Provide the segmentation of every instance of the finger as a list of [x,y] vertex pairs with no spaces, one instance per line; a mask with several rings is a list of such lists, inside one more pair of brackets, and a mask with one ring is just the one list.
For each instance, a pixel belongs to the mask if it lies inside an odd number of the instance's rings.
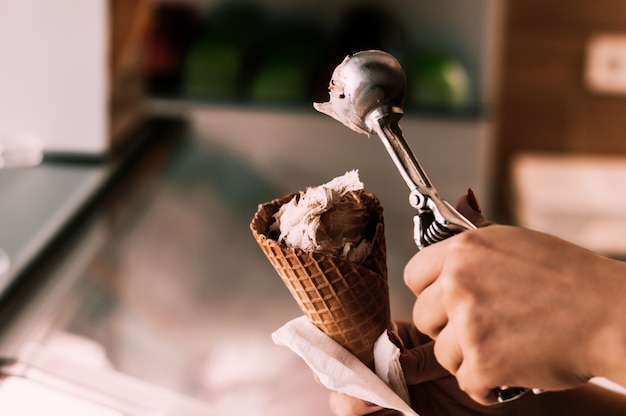
[[458,211],[475,225],[478,227],[483,227],[489,225],[493,223],[485,218],[482,213],[479,203],[473,190],[469,188],[467,194],[458,198],[456,202],[455,207]]
[[468,365],[462,365],[459,368],[456,375],[459,387],[475,401],[483,405],[490,405],[498,403],[498,400],[493,387],[486,384],[475,369]]
[[450,323],[440,334],[435,343],[434,350],[434,355],[441,366],[449,371],[456,377],[459,387],[463,391],[475,401],[483,405],[490,405],[498,402],[493,388],[489,387],[476,368],[471,365],[471,360],[464,360],[462,347],[458,340],[460,332],[454,328],[455,323]]
[[434,345],[434,354],[436,359],[440,365],[452,374],[456,375],[463,362],[463,353],[460,345],[458,341],[458,333],[452,329],[450,324],[440,332],[439,336]]
[[[441,272],[446,252],[446,242],[450,240],[445,240],[423,248],[419,252],[410,259],[404,269],[404,280],[406,285],[417,295],[434,282]],[[466,217],[479,228],[493,223],[485,219],[482,214],[477,200],[473,191],[469,189],[467,194],[461,197],[457,201],[456,206],[460,213]]]
[[404,270],[404,282],[415,295],[419,295],[424,289],[432,284],[438,277],[442,269],[448,239],[423,248],[410,259],[407,263]]
[[324,385],[316,374],[313,372],[312,374],[315,381],[318,385],[326,387]]
[[[404,275],[405,284],[417,295],[437,278],[441,271],[442,266],[445,253],[445,240],[436,244],[424,248],[413,257],[405,266]],[[456,209],[474,224],[478,227],[484,227],[493,224],[493,222],[485,219],[482,213],[474,191],[470,187],[466,195],[459,197],[456,203]]]
[[442,367],[436,359],[434,353],[435,341],[430,342],[404,351],[400,356],[400,362],[404,372],[406,383],[409,385],[413,385],[428,381],[436,380],[450,375],[450,373]]
[[447,313],[441,300],[442,296],[439,285],[435,282],[423,290],[421,294],[416,299],[413,310],[413,321],[418,330],[433,339],[436,339],[440,332],[447,323],[448,319]]
[[329,405],[334,416],[360,416],[370,414],[384,409],[383,408],[374,404],[365,401],[345,394],[334,391],[331,391],[329,398]]

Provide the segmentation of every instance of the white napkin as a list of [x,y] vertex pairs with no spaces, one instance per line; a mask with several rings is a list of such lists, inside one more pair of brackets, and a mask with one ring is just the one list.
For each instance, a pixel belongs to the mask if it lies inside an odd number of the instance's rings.
[[386,408],[397,410],[406,416],[419,416],[408,404],[408,392],[399,359],[400,351],[388,338],[387,334],[383,333],[378,340],[374,348],[374,354],[376,374],[353,355],[311,323],[306,317],[302,316],[287,323],[272,334],[274,343],[288,347],[302,358],[312,370],[326,388],[368,401]]

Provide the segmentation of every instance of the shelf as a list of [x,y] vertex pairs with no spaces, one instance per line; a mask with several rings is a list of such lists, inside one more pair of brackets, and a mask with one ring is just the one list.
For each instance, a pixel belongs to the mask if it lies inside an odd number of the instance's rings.
[[[151,97],[146,102],[146,111],[153,115],[180,116],[185,117],[192,111],[198,111],[214,109],[225,109],[235,111],[249,112],[253,111],[264,112],[301,113],[299,114],[318,113],[313,108],[312,103],[262,103],[235,101],[170,97]],[[448,121],[453,122],[457,121],[482,122],[490,118],[490,108],[473,108],[456,112],[432,109],[418,108],[414,106],[406,106],[404,118]]]

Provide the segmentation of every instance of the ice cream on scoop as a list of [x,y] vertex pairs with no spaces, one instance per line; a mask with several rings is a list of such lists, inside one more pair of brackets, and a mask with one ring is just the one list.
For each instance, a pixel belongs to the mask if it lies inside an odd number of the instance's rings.
[[315,109],[334,118],[357,133],[369,134],[373,130],[369,119],[372,112],[379,109],[383,109],[385,113],[395,113],[402,114],[402,107],[404,102],[406,79],[404,72],[398,61],[391,55],[385,52],[377,50],[369,50],[355,53],[346,57],[342,63],[334,69],[329,86],[329,101],[322,103],[313,103]]
[[370,219],[366,206],[361,199],[359,191],[363,190],[363,184],[359,178],[358,171],[353,170],[322,185],[308,188],[305,192],[301,192],[287,203],[283,204],[274,217],[276,221],[272,226],[271,230],[279,233],[277,240],[288,247],[299,248],[308,252],[317,252],[346,259],[355,262],[360,262],[367,254],[371,243],[363,238]]

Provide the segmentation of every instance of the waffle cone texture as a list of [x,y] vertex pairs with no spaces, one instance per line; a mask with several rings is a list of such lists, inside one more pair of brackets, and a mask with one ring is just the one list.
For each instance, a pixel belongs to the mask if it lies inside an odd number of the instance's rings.
[[307,318],[317,327],[348,350],[370,368],[374,370],[373,347],[375,342],[384,331],[391,327],[391,323],[384,229],[383,211],[379,201],[373,194],[361,191],[361,198],[365,203],[371,218],[370,225],[365,237],[373,243],[365,260],[358,264],[336,257],[313,252],[305,252],[301,250],[284,246],[269,234],[270,225],[274,222],[273,216],[283,204],[291,200],[296,194],[292,194],[276,200],[260,205],[250,225],[253,234],[257,242]]

